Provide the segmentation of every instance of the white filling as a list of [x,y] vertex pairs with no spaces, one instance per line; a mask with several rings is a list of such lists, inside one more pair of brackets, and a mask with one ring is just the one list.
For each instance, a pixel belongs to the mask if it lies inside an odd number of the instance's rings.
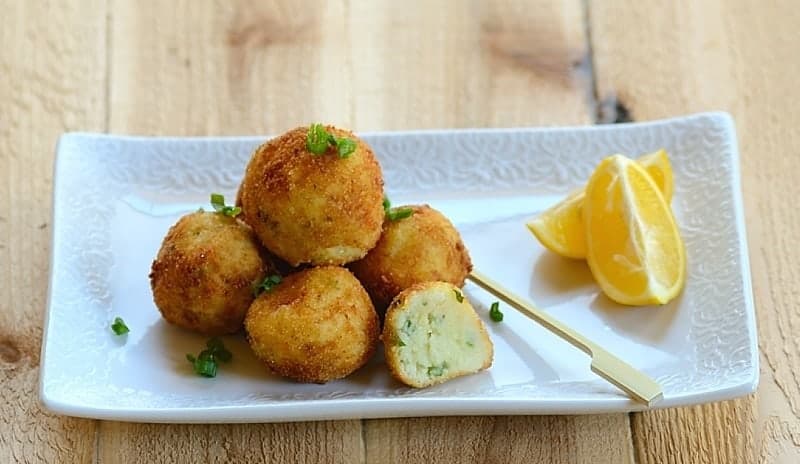
[[414,295],[407,301],[406,306],[396,319],[394,346],[401,364],[401,368],[408,377],[426,382],[477,371],[482,367],[490,349],[480,331],[480,322],[462,293],[463,302],[459,302],[454,291],[445,291],[429,291]]

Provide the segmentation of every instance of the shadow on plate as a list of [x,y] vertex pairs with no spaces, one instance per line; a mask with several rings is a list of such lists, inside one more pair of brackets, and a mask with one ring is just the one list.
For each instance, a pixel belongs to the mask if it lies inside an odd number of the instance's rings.
[[536,304],[543,306],[555,305],[578,296],[590,295],[598,290],[589,268],[585,261],[561,257],[549,251],[544,251],[535,262],[530,285],[530,294]]
[[[206,342],[211,337],[189,332],[169,324],[162,319],[152,326],[139,342],[156,349],[154,350],[164,355],[176,375],[192,379],[197,377],[186,357],[187,352],[197,356],[206,346]],[[301,390],[325,390],[325,384],[303,384],[272,374],[253,353],[247,342],[244,333],[219,337],[233,356],[231,363],[219,363],[219,375],[231,380],[252,380],[274,383],[285,383],[285,387],[296,389],[299,385]],[[365,366],[343,379],[334,381],[359,385],[360,388],[375,387],[386,387],[388,372],[384,362],[382,345],[381,344]],[[396,381],[396,387],[403,387]]]
[[[531,344],[516,332],[507,322],[495,323],[488,318],[489,308],[476,303],[475,308],[486,326],[492,329],[490,335],[495,335],[501,337],[512,350],[517,353],[530,370],[537,382],[545,382],[559,380],[558,374],[548,362],[538,354]],[[493,337],[492,340],[495,345],[495,357],[493,363],[495,365],[503,360],[497,357],[497,337]],[[526,320],[525,324],[536,324],[535,322]],[[508,308],[507,311],[515,311],[514,309]],[[524,327],[520,330],[525,330]]]
[[362,388],[374,387],[377,388],[399,388],[404,385],[395,380],[389,375],[384,356],[383,348],[383,344],[379,341],[375,351],[365,365],[340,381],[345,381],[348,383],[355,384]]
[[[177,375],[192,378],[196,377],[191,365],[186,358],[187,353],[196,356],[206,347],[206,343],[211,337],[193,333],[179,328],[168,323],[162,319],[150,327],[139,343],[152,347],[166,358]],[[243,334],[235,334],[219,337],[226,347],[233,355],[231,363],[219,363],[219,371],[226,377],[233,378],[264,379],[277,378],[268,371],[252,352]]]
[[608,328],[620,335],[631,339],[643,344],[654,346],[659,345],[667,334],[676,317],[683,293],[664,306],[647,306],[641,307],[627,306],[616,303],[601,292],[595,298],[589,306],[590,310],[600,318]]
[[[548,362],[543,358],[531,347],[530,343],[515,332],[509,327],[502,327],[494,331],[499,334],[520,357],[530,369],[533,374],[535,380],[540,383],[559,380],[558,374]],[[495,359],[495,363],[502,360]]]

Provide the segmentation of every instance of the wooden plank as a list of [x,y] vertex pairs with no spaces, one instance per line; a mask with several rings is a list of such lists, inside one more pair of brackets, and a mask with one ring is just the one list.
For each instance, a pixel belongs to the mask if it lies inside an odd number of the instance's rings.
[[[587,72],[588,56],[581,3],[576,0],[561,2],[552,0],[477,2],[429,2],[418,0],[410,2],[358,2],[350,7],[349,19],[355,82],[351,84],[355,97],[352,121],[360,129],[386,129],[473,127],[523,125],[581,124],[590,121],[590,80]],[[371,36],[375,41],[363,40]]]
[[114,422],[102,422],[99,428],[98,457],[101,463],[142,462],[232,463],[245,462],[259,462],[348,463],[359,462],[362,456],[361,443],[361,421],[329,421],[324,422],[269,424],[209,425],[137,424]]
[[106,11],[104,1],[87,1],[80,4],[2,1],[0,7],[0,90],[0,269],[0,431],[0,462],[90,462],[95,454],[95,421],[57,417],[42,410],[38,402],[38,386],[41,336],[48,278],[52,173],[54,148],[60,133],[69,130],[103,130],[105,125]]
[[[417,2],[413,4],[363,2],[306,2],[299,8],[292,2],[168,2],[113,2],[110,128],[114,132],[181,135],[274,133],[311,121],[329,121],[359,130],[548,124],[582,124],[592,122],[593,110],[581,2],[540,1],[534,2],[500,2],[487,6],[474,2]],[[632,453],[628,415],[582,417],[443,418],[414,420],[379,420],[366,422],[362,444],[361,421],[282,425],[218,426],[149,425],[102,423],[98,452],[102,462],[138,461],[143,452],[148,460],[195,460],[230,461],[264,458],[283,461],[321,462],[331,460],[381,462],[399,456],[446,462],[451,458],[463,463],[462,442],[480,443],[497,433],[496,445],[482,447],[472,457],[498,459],[543,456],[566,462],[631,462]],[[396,438],[412,428],[411,443]],[[433,434],[442,438],[436,442],[425,439]],[[439,449],[446,441],[448,453]]]
[[283,130],[313,120],[325,120],[363,130],[509,125],[514,124],[576,124],[590,122],[591,90],[587,73],[587,52],[580,1],[573,0],[563,5],[554,0],[496,2],[491,6],[461,2],[411,3],[361,1],[341,4],[316,0],[304,2],[302,8],[287,0],[266,2],[221,2],[199,5],[182,2],[133,4],[121,1],[114,3],[111,125],[115,130],[148,134],[169,132],[184,134],[251,134]]
[[797,292],[798,272],[796,264],[800,259],[794,231],[800,229],[800,215],[792,200],[800,195],[800,156],[800,137],[796,129],[800,119],[795,97],[800,66],[796,44],[800,43],[800,15],[793,1],[757,2],[720,0],[667,2],[647,1],[638,2],[590,1],[590,23],[599,98],[612,101],[615,95],[637,121],[709,109],[729,110],[736,120],[740,145],[745,209],[761,351],[761,379],[757,397],[699,407],[635,415],[632,425],[639,462],[800,462],[800,344],[796,335],[800,326],[800,299]]
[[629,445],[631,439],[628,416],[623,414],[585,416],[520,416],[402,419],[366,421],[366,463],[400,462],[451,463],[458,462],[496,462],[501,463],[524,462],[571,463],[633,463],[633,450]]

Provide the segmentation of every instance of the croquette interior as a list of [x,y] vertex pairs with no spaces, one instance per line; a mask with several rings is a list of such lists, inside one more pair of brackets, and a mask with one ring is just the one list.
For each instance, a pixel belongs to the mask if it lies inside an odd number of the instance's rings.
[[450,284],[433,282],[415,286],[403,292],[397,297],[388,311],[382,337],[389,367],[395,377],[410,386],[425,387],[487,368],[492,364],[493,346],[480,319],[460,289]]

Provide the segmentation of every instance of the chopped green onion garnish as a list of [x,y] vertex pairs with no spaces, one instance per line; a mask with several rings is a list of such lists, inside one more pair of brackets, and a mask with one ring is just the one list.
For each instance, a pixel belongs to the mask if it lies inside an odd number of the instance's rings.
[[232,358],[232,353],[226,349],[222,341],[215,337],[207,341],[207,349],[201,351],[197,357],[191,354],[186,354],[186,359],[191,363],[196,374],[206,377],[215,377],[217,372],[217,360],[225,362],[229,362]]
[[208,340],[207,347],[213,356],[220,360],[224,362],[229,362],[232,358],[232,353],[226,349],[222,341],[219,338],[215,337]]
[[409,207],[399,207],[391,209],[387,212],[387,217],[390,221],[394,221],[407,218],[413,215],[413,209]]
[[446,362],[445,362],[440,366],[432,366],[428,367],[427,372],[428,376],[431,377],[438,377],[443,375],[445,370],[448,366]]
[[500,322],[502,321],[504,316],[503,314],[499,309],[499,302],[493,302],[491,305],[489,313],[491,319],[495,322]]
[[111,328],[114,333],[119,336],[129,333],[129,329],[121,317],[116,317],[111,325]]
[[216,193],[212,193],[210,196],[210,201],[215,210],[219,211],[219,208],[221,208],[225,206],[224,201],[224,195]]
[[254,290],[254,294],[257,298],[261,293],[270,291],[282,281],[281,275],[274,274],[266,277],[264,279]]
[[463,294],[457,290],[454,290],[455,296],[456,296],[456,300],[460,303],[462,303],[464,299]]
[[391,202],[388,197],[384,194],[383,202],[383,206],[386,217],[391,221],[394,221],[410,217],[414,212],[412,208],[408,207],[403,207],[391,208]]
[[212,378],[216,376],[217,372],[217,364],[213,357],[203,357],[201,356],[193,361],[193,366],[196,373],[201,376],[206,377]]
[[310,125],[307,134],[306,143],[306,147],[313,155],[322,155],[326,153],[330,147],[336,148],[340,158],[347,158],[356,150],[357,146],[356,142],[352,139],[344,137],[340,138],[329,133],[322,124],[315,123]]
[[321,155],[327,151],[332,138],[323,125],[318,123],[313,123],[309,128],[308,132],[307,132],[306,147],[312,154]]
[[335,144],[337,148],[338,152],[340,158],[346,158],[350,156],[356,149],[357,145],[355,141],[349,138],[335,138]]
[[241,213],[241,208],[237,206],[226,206],[225,203],[224,196],[215,192],[210,195],[210,201],[215,211],[223,214],[227,216],[234,217]]

